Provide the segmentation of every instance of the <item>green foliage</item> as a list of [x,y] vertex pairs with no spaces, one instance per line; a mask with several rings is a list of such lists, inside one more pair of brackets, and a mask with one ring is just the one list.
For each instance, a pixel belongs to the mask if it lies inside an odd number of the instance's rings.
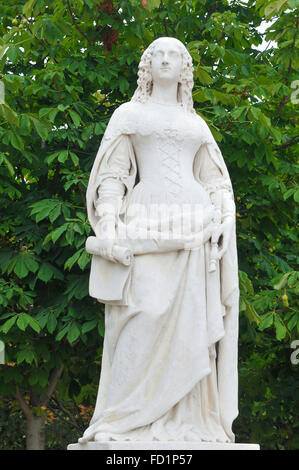
[[[295,366],[290,363],[289,346],[292,339],[298,338],[298,233],[296,229],[299,196],[298,173],[298,105],[291,98],[298,65],[298,0],[221,1],[201,0],[144,0],[116,1],[80,0],[48,2],[44,0],[15,0],[0,5],[0,79],[5,88],[5,102],[0,104],[0,202],[1,206],[0,283],[0,339],[6,343],[6,365],[0,368],[0,396],[13,396],[17,387],[26,395],[38,394],[41,398],[51,383],[52,373],[64,363],[64,373],[58,386],[65,400],[76,397],[89,384],[94,384],[85,397],[85,405],[94,404],[100,363],[101,341],[104,331],[103,308],[88,296],[89,257],[84,248],[86,237],[91,233],[86,214],[85,194],[90,170],[107,123],[114,109],[132,97],[136,84],[137,68],[141,53],[155,37],[171,35],[181,39],[187,46],[193,58],[195,83],[193,96],[196,110],[206,119],[223,152],[233,183],[237,205],[237,225],[241,296],[240,309],[240,416],[236,423],[237,440],[256,441],[266,448],[295,448],[296,411],[292,403],[292,392],[296,387]],[[264,20],[268,21],[266,33],[260,33],[259,27]],[[262,50],[258,49],[264,38],[269,45]]]

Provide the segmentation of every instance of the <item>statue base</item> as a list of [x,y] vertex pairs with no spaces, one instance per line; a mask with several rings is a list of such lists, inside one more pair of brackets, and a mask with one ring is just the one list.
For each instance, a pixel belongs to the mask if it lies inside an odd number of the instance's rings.
[[85,444],[69,444],[66,450],[104,450],[102,451],[127,450],[131,451],[140,450],[172,450],[176,451],[181,450],[256,450],[260,450],[260,446],[257,444],[233,443],[194,442],[182,441],[170,441],[166,442],[160,441],[152,441],[148,442],[136,441],[106,441],[101,442],[89,442]]

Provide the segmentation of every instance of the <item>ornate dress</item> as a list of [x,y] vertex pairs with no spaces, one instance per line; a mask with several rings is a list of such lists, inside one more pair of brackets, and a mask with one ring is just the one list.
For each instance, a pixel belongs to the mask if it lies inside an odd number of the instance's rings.
[[[236,241],[234,226],[228,249],[213,272],[209,272],[210,242],[204,243],[196,249],[186,249],[136,255],[128,272],[125,298],[105,301],[105,333],[100,384],[94,415],[80,442],[117,440],[160,441],[189,441],[228,442],[235,441],[231,426],[237,414],[237,387],[238,285]],[[186,111],[179,105],[166,106],[151,102],[143,103],[131,101],[120,106],[113,114],[108,125],[91,172],[87,195],[89,219],[94,230],[99,219],[99,208],[103,202],[114,201],[120,196],[122,202],[118,214],[119,225],[135,221],[137,228],[142,216],[137,207],[149,209],[154,204],[181,206],[187,204],[195,212],[199,206],[204,216],[213,210],[210,193],[221,194],[222,219],[229,215],[234,217],[234,203],[231,183],[222,155],[206,123],[195,113]]]

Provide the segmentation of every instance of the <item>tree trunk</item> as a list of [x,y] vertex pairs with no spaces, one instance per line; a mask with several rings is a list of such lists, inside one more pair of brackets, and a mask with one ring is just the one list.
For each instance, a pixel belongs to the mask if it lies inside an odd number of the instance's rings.
[[52,395],[63,372],[64,367],[63,365],[58,369],[54,369],[51,374],[49,380],[48,387],[43,395],[35,391],[31,391],[29,405],[25,400],[21,391],[17,385],[15,396],[18,401],[27,421],[26,440],[26,450],[44,450],[45,446],[45,416],[36,416],[33,412],[33,408],[38,407],[46,407]]
[[45,416],[36,416],[32,415],[27,418],[26,446],[26,450],[44,450],[45,444]]

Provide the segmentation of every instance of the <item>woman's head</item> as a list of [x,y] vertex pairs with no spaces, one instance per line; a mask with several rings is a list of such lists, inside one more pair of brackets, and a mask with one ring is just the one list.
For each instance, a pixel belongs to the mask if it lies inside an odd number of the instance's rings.
[[178,84],[177,100],[187,111],[193,111],[192,89],[193,87],[193,71],[192,58],[183,43],[175,38],[163,37],[155,40],[150,45],[144,52],[139,63],[137,84],[139,84],[132,98],[133,101],[146,102],[151,94],[154,82],[175,80]]

